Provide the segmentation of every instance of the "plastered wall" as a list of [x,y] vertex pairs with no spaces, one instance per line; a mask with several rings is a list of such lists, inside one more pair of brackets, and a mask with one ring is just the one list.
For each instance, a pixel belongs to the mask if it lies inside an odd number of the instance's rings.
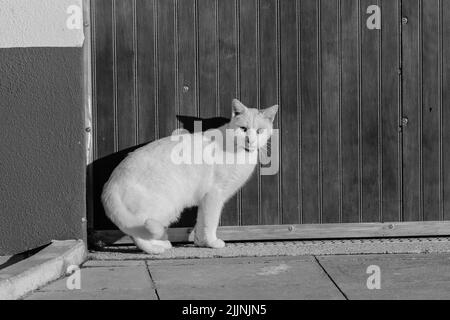
[[79,1],[54,0],[0,0],[0,254],[13,254],[43,245],[54,239],[80,239],[84,233],[82,219],[85,215],[85,166],[83,80],[83,31],[65,28],[65,8],[71,4],[81,5]]

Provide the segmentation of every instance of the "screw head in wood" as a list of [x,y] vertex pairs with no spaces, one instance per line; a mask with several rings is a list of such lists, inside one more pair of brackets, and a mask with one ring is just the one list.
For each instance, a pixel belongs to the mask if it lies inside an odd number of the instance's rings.
[[406,126],[408,123],[408,118],[407,117],[403,117],[401,121],[402,125],[402,126]]

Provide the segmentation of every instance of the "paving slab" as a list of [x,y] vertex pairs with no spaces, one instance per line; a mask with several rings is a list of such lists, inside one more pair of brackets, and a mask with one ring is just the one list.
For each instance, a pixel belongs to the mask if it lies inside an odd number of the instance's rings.
[[[394,255],[347,255],[318,257],[319,261],[337,285],[349,299],[450,299],[450,254],[402,254]],[[367,272],[369,266],[378,266],[380,271],[380,289],[368,289],[367,281],[370,276],[374,276],[374,271]]]
[[27,300],[157,300],[157,296],[155,295],[155,291],[151,289],[118,289],[116,290],[86,291],[82,290],[64,291],[51,291],[37,292],[27,297]]
[[83,265],[80,271],[81,289],[68,290],[67,285],[67,278],[60,279],[37,291],[26,298],[32,300],[39,299],[43,300],[50,299],[60,299],[64,300],[81,299],[137,299],[156,300],[157,298],[153,284],[148,272],[147,267],[143,261],[110,261],[109,263],[93,261],[89,261]]
[[174,299],[202,299],[211,300],[234,299],[278,299],[282,300],[297,299],[344,299],[342,295],[318,264],[312,256],[302,256],[300,257],[243,258],[208,259],[194,260],[148,261],[148,266],[159,296],[161,300]]

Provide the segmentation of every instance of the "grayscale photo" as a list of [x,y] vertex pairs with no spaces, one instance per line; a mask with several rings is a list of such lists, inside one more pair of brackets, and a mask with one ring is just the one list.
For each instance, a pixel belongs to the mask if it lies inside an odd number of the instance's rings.
[[[0,0],[0,300],[147,300],[148,309],[174,319],[227,318],[265,318],[299,310],[306,301],[351,300],[450,300],[450,0]],[[327,309],[315,304],[311,310]]]

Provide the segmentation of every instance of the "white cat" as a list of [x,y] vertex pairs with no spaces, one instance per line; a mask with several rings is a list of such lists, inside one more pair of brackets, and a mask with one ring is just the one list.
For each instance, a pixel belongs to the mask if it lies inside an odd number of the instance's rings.
[[[196,152],[199,146],[216,159],[231,155],[236,157],[244,156],[247,161],[219,162],[205,162],[177,163],[173,160],[174,150],[181,144],[170,136],[150,143],[128,155],[114,171],[103,189],[102,200],[107,216],[125,233],[131,236],[139,248],[150,254],[158,254],[171,247],[171,243],[167,239],[167,227],[178,219],[183,209],[198,205],[198,212],[194,241],[196,245],[214,248],[221,248],[225,246],[224,242],[216,237],[216,233],[223,204],[242,187],[254,171],[257,161],[258,149],[264,148],[272,133],[274,119],[278,109],[278,105],[262,110],[248,108],[235,98],[232,103],[232,117],[230,122],[215,130],[224,137],[224,141],[213,139],[201,133],[179,135],[178,138],[190,138],[192,142],[192,154]],[[226,132],[231,132],[231,144],[226,138]]]

